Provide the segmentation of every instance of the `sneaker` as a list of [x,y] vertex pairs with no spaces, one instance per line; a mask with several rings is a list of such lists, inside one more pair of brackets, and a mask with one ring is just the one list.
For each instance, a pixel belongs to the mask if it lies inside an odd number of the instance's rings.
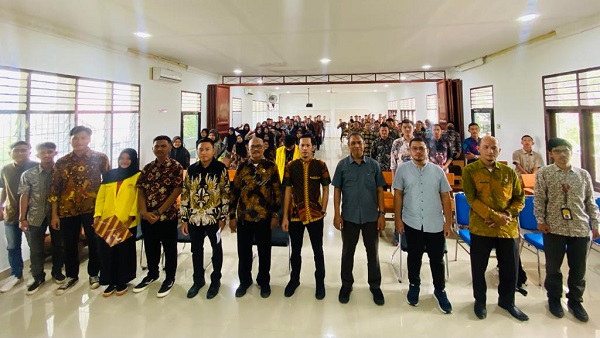
[[216,281],[211,283],[209,288],[207,292],[207,299],[211,299],[217,296],[218,293],[221,285],[220,281]]
[[110,297],[114,292],[115,294],[116,286],[116,285],[110,285],[104,290],[103,295],[103,297]]
[[187,293],[187,298],[191,299],[192,298],[193,298],[198,294],[200,289],[206,284],[204,280],[201,280],[203,281],[193,283],[193,284],[190,288]]
[[374,303],[377,305],[381,306],[384,305],[385,301],[384,296],[380,288],[370,288],[370,290],[372,294]]
[[581,302],[576,301],[569,299],[567,303],[567,305],[570,311],[574,316],[577,319],[582,322],[588,322],[589,318],[589,317],[586,311],[581,304]]
[[16,285],[20,284],[23,280],[22,276],[20,278],[13,275],[11,275],[11,276],[7,278],[5,282],[0,289],[0,293],[5,293],[13,289]]
[[56,291],[56,295],[62,295],[72,288],[78,282],[78,278],[75,278],[67,277],[65,283],[63,283]]
[[149,286],[151,284],[157,281],[158,279],[147,276],[145,277],[144,277],[140,283],[134,287],[133,292],[135,293],[139,293],[146,290]]
[[166,297],[170,292],[174,284],[174,280],[165,280],[162,284],[158,292],[157,293],[157,297],[160,298]]
[[63,284],[66,280],[65,274],[64,276],[62,273],[63,272],[59,272],[55,274],[52,274],[52,278],[54,282],[54,283],[59,284]]
[[100,285],[99,280],[100,282],[100,280],[98,276],[90,276],[89,279],[89,284],[91,289],[97,289]]
[[263,298],[268,298],[271,294],[271,290],[270,285],[265,285],[260,287],[260,296]]
[[551,314],[558,318],[563,318],[564,316],[564,310],[561,303],[560,298],[556,298],[552,297],[548,299],[548,304],[549,310]]
[[412,284],[411,285],[410,283],[409,288],[407,295],[407,301],[409,305],[417,307],[419,303],[419,300],[420,286]]
[[284,292],[284,296],[286,297],[290,297],[294,295],[295,291],[300,284],[299,281],[294,280],[290,280],[286,286]]
[[28,295],[32,295],[38,291],[41,286],[45,283],[45,280],[43,279],[41,280],[35,280],[32,284],[28,286],[26,293]]
[[452,313],[452,306],[447,297],[445,290],[439,290],[435,289],[433,295],[436,300],[437,300],[439,309],[445,314],[449,314]]
[[116,294],[117,296],[121,296],[128,292],[128,286],[126,283],[125,285],[119,286],[116,287]]
[[235,296],[236,298],[240,298],[244,296],[251,285],[252,284],[247,285],[243,284],[240,284],[238,288],[237,288],[235,292]]
[[343,304],[347,304],[349,302],[350,296],[351,291],[352,293],[352,288],[350,287],[346,287],[342,286],[339,293],[338,298],[339,302]]

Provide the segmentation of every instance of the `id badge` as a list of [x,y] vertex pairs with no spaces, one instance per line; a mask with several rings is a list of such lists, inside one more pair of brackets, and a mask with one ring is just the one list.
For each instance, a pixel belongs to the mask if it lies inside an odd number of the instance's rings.
[[569,208],[561,208],[562,219],[563,218],[565,220],[572,220],[572,216],[571,211]]

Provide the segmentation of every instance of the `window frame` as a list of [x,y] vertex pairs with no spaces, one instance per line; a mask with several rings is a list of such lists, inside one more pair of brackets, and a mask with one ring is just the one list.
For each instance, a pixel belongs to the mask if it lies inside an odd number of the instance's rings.
[[[475,114],[490,114],[490,133],[493,137],[495,134],[495,130],[494,107],[494,92],[493,85],[488,85],[484,86],[470,88],[470,96],[471,118],[471,122],[475,122]],[[473,108],[473,91],[478,90],[485,89],[490,87],[491,97],[491,106],[483,107]],[[484,130],[480,124],[480,137],[484,136]]]

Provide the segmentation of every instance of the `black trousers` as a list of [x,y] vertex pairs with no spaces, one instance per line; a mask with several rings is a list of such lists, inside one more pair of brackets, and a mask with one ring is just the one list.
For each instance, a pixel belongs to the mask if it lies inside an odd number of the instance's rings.
[[419,286],[421,281],[420,276],[420,272],[422,264],[422,258],[425,251],[429,258],[433,282],[434,286],[436,290],[445,290],[445,267],[443,258],[445,249],[445,239],[443,231],[434,233],[429,233],[415,229],[407,225],[404,227],[407,243],[407,263],[409,283]]
[[175,279],[177,263],[177,231],[178,219],[172,219],[174,220],[158,221],[152,224],[145,220],[141,222],[142,229],[145,252],[148,264],[148,276],[154,278],[160,278],[159,267],[161,252],[161,244],[163,249],[165,257],[165,268],[166,276],[165,280],[174,281]]
[[342,247],[341,270],[342,287],[351,288],[354,282],[353,272],[354,260],[354,255],[360,234],[362,231],[363,243],[366,248],[368,272],[368,282],[371,289],[379,289],[381,284],[381,275],[378,252],[379,237],[377,227],[377,222],[370,222],[362,224],[358,224],[343,220],[342,235],[343,244]]
[[188,228],[191,240],[192,261],[193,263],[194,273],[193,278],[195,283],[197,283],[205,281],[204,256],[204,240],[207,235],[209,239],[212,249],[212,259],[213,271],[211,274],[211,282],[219,282],[222,276],[221,272],[223,263],[223,255],[222,242],[220,237],[217,242],[217,232],[219,231],[219,227],[218,223],[210,225],[201,225],[189,224]]
[[474,297],[477,302],[486,303],[486,298],[487,286],[485,278],[485,273],[487,269],[490,254],[492,249],[495,248],[497,257],[499,270],[498,303],[506,305],[514,305],[514,298],[517,280],[518,262],[518,258],[517,239],[511,238],[503,238],[480,236],[471,233],[471,242],[470,255]]
[[103,240],[99,238],[99,244],[101,257],[100,282],[101,285],[107,285],[124,286],[136,277],[137,262],[136,261],[136,242],[137,226],[129,229],[133,236],[115,246],[111,247]]
[[317,285],[324,283],[325,273],[325,268],[323,248],[323,230],[324,226],[323,219],[304,225],[302,222],[290,222],[289,227],[289,233],[291,245],[291,280],[299,281],[302,261],[301,254],[303,243],[305,227],[307,229],[311,243],[314,256],[315,268],[315,274],[314,274]]
[[270,282],[271,252],[271,236],[270,219],[259,222],[250,222],[239,219],[237,231],[238,267],[238,277],[242,285],[252,285],[252,262],[253,258],[252,251],[252,246],[255,242],[257,246],[259,260],[257,282],[259,286],[269,286]]
[[89,276],[99,276],[100,266],[98,238],[93,228],[93,213],[88,213],[70,217],[65,217],[60,219],[60,226],[62,230],[64,238],[64,259],[66,276],[72,278],[79,278],[79,267],[80,263],[78,247],[80,238],[81,228],[83,228],[87,241],[89,258],[87,268]]
[[583,302],[583,295],[586,285],[585,277],[586,269],[587,255],[589,247],[589,237],[571,237],[553,234],[544,234],[544,250],[546,261],[546,278],[544,284],[547,291],[548,298],[562,298],[563,276],[561,272],[561,267],[566,251],[567,261],[569,268],[568,278],[567,282],[569,291],[566,295],[568,299],[579,302]]

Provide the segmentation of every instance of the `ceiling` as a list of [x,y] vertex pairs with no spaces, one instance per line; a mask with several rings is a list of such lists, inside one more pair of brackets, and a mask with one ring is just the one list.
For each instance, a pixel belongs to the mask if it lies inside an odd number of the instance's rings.
[[[161,1],[139,0],[30,0],[24,1],[0,0],[0,18],[5,21],[125,51],[131,48],[163,57],[203,70],[221,75],[232,75],[235,68],[243,70],[243,75],[331,74],[420,70],[422,65],[430,64],[433,70],[443,70],[495,52],[552,31],[562,26],[600,14],[600,0],[555,0],[551,1],[519,0],[488,1],[478,0],[377,0],[179,0]],[[516,22],[518,16],[537,12],[541,17],[528,23]],[[150,39],[141,39],[131,33],[143,30],[153,35]],[[322,65],[319,60],[326,57],[332,60],[328,65]]]

